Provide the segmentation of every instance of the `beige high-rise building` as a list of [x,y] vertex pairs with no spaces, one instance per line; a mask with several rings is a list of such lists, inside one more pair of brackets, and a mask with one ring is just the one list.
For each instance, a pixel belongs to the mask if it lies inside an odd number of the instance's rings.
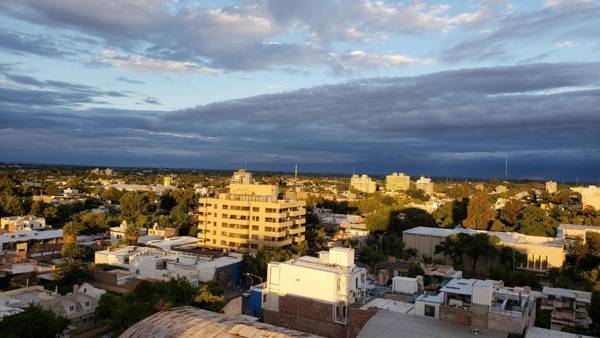
[[553,181],[550,181],[546,182],[546,191],[551,194],[555,193],[558,189],[557,183]]
[[224,249],[244,252],[259,249],[265,246],[274,247],[281,247],[300,242],[304,240],[306,210],[304,201],[286,200],[278,199],[278,187],[274,185],[231,183],[229,189],[229,193],[221,193],[215,198],[199,198],[198,236],[201,246],[216,249]]
[[434,191],[434,184],[430,178],[425,177],[421,176],[416,182],[416,188],[423,191],[427,194],[429,195],[433,195]]
[[231,183],[250,184],[254,183],[253,182],[253,178],[252,173],[247,171],[244,169],[240,169],[234,173],[232,177],[231,182]]
[[410,188],[410,176],[408,176],[403,173],[394,173],[386,176],[386,190],[390,192],[405,191]]
[[376,192],[377,188],[377,183],[368,176],[363,174],[364,175],[354,175],[351,177],[350,186],[355,189],[362,192],[367,193],[372,193]]

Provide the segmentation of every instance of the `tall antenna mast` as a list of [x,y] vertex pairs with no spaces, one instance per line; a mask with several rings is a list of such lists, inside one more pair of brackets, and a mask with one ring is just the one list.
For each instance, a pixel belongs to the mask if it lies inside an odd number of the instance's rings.
[[505,180],[509,179],[508,178],[508,152],[505,157]]
[[298,171],[298,166],[296,162],[295,166],[295,170],[294,177],[295,181],[297,181]]

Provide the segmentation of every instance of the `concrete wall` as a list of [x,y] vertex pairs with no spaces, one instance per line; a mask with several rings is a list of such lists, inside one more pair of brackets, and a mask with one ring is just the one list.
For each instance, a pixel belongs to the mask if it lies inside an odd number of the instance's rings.
[[375,307],[367,310],[361,310],[357,308],[349,308],[347,325],[338,324],[333,322],[333,304],[299,297],[289,296],[279,297],[279,311],[262,310],[265,323],[271,324],[327,337],[338,338],[351,338],[356,337],[363,325],[378,311]]
[[471,325],[471,312],[469,311],[456,308],[452,308],[444,305],[440,305],[440,315],[439,319],[446,321],[463,325]]

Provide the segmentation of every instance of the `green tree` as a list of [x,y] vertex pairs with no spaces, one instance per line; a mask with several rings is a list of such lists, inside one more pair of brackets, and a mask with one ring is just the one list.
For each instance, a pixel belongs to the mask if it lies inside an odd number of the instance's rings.
[[517,224],[517,231],[526,235],[539,236],[549,236],[553,237],[555,235],[558,223],[557,221],[550,217],[548,215],[544,210],[538,207],[532,205],[524,208],[522,217]]
[[510,199],[501,210],[499,219],[507,225],[513,227],[515,226],[521,217],[522,212],[525,207],[524,203],[522,201],[515,199]]
[[0,336],[8,338],[54,338],[65,330],[69,326],[70,322],[68,319],[57,315],[53,312],[34,305],[30,305],[23,312],[5,317],[0,321]]
[[487,195],[484,191],[477,191],[474,196],[470,200],[467,209],[467,218],[464,220],[463,225],[469,228],[483,230],[487,230],[490,222],[495,216],[495,212],[492,208]]
[[221,312],[225,305],[224,290],[222,286],[218,282],[211,281],[206,284],[200,288],[194,300],[194,305],[203,309],[215,312]]
[[588,254],[594,256],[599,256],[600,258],[600,233],[592,232],[587,232],[586,235],[586,250]]
[[472,235],[465,233],[458,233],[458,234],[450,236],[445,240],[435,247],[435,253],[441,253],[451,258],[454,263],[457,267],[463,267],[464,258],[467,257],[471,260],[471,274],[475,274],[477,265],[481,258],[489,258],[496,257],[497,253],[496,244],[498,242],[497,238],[488,236],[487,234],[479,233]]
[[0,215],[5,216],[19,216],[24,214],[24,210],[22,201],[17,197],[12,195],[8,195],[0,195]]
[[121,215],[127,222],[131,224],[135,224],[139,226],[144,226],[147,221],[147,216],[151,210],[150,200],[148,195],[140,193],[132,192],[126,192],[120,197]]

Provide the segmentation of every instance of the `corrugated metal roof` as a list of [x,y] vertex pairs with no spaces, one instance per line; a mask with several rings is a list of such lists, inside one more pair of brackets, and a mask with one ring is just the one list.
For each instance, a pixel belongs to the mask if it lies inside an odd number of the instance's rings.
[[124,332],[119,338],[207,338],[214,337],[243,338],[257,337],[276,338],[300,337],[307,338],[319,338],[319,336],[248,320],[247,316],[228,317],[222,314],[187,306],[157,313],[138,322]]

